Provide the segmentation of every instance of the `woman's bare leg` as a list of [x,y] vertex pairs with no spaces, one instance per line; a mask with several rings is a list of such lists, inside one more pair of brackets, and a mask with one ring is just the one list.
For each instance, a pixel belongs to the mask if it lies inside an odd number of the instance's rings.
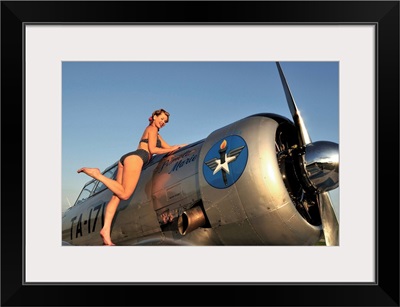
[[79,169],[78,168],[77,173],[85,172],[84,173],[91,177],[95,179],[101,175],[100,169],[96,168],[91,168],[83,167]]
[[[125,167],[119,161],[116,180],[109,179],[112,181],[114,181],[119,184],[126,189],[127,192],[131,191],[128,197],[130,197],[135,189],[140,176],[141,171],[143,164],[142,160],[139,158],[140,162],[133,155],[132,159],[128,159],[129,157],[125,159]],[[111,239],[111,225],[117,208],[120,202],[120,198],[114,194],[110,200],[106,207],[104,219],[104,223],[103,228],[99,231],[105,245],[115,245]],[[98,176],[97,169],[82,168],[88,172],[83,171],[86,173],[95,174],[96,178]]]
[[[117,208],[120,202],[120,199],[115,195],[114,194],[106,207],[104,219],[104,223],[103,227],[100,231],[100,236],[102,237],[104,246],[105,245],[116,245],[112,242],[111,237],[111,225]],[[124,168],[122,164],[119,161],[118,166],[116,180],[118,183],[122,183],[122,180]]]
[[102,174],[98,168],[91,168],[83,167],[76,172],[80,173],[83,172],[89,176],[95,179],[100,181],[108,187],[116,196],[122,200],[128,199],[132,194],[135,188],[140,175],[143,164],[143,160],[139,156],[135,155],[132,155],[125,158],[124,163],[125,164],[123,174],[122,183],[107,177]]
[[106,185],[111,191],[119,197],[124,195],[125,190],[121,183],[118,182],[103,175],[98,168],[91,168],[83,167],[76,172],[80,173],[82,172],[93,178],[100,181]]
[[104,222],[103,228],[100,230],[100,234],[103,240],[103,244],[106,245],[115,245],[111,240],[111,225],[117,208],[120,202],[120,200],[117,196],[113,195],[111,199],[107,205],[105,213]]

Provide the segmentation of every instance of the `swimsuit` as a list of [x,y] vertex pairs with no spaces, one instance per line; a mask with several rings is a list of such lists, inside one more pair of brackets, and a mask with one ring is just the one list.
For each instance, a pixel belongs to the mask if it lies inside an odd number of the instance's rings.
[[[137,150],[130,152],[122,156],[120,159],[121,164],[124,165],[124,159],[128,156],[132,155],[136,155],[140,157],[143,161],[143,164],[145,164],[150,161],[151,156],[149,152],[147,150],[143,149],[137,149]],[[157,140],[156,147],[161,148],[161,141],[157,136]],[[141,139],[140,142],[143,142],[148,143],[148,139]]]
[[137,150],[127,153],[120,158],[120,161],[123,166],[124,164],[124,159],[128,156],[132,155],[136,155],[140,157],[143,161],[143,164],[146,164],[150,159],[150,154],[147,150],[143,149],[137,149]]
[[[161,141],[158,137],[157,135],[157,140],[156,147],[161,148]],[[141,139],[140,142],[143,142],[148,143],[148,139]]]

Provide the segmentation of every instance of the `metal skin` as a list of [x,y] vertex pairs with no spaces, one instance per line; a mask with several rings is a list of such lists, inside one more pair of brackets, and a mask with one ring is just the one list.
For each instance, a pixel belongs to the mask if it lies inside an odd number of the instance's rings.
[[320,193],[335,189],[339,184],[339,153],[338,146],[336,143],[324,141],[319,141],[307,145],[305,149],[304,162],[305,168],[308,175],[307,177],[311,186]]
[[[241,120],[213,132],[206,139],[189,145],[170,155],[156,156],[144,167],[135,192],[129,200],[121,201],[114,219],[111,236],[113,241],[118,245],[315,245],[321,238],[321,227],[317,222],[315,226],[297,210],[298,204],[289,183],[285,183],[288,166],[282,166],[288,160],[292,160],[290,154],[278,154],[296,146],[297,134],[293,125],[288,119],[272,114],[258,114]],[[107,189],[103,189],[65,212],[62,219],[62,239],[65,245],[101,245],[100,232],[105,206],[113,194]],[[246,147],[235,151],[235,156],[227,155],[225,176],[229,186],[225,188],[223,182],[223,167],[212,175],[221,183],[223,187],[214,187],[208,182],[204,173],[209,169],[206,156],[214,145],[218,146],[227,139],[227,153],[235,149],[229,146],[240,139]],[[241,158],[243,170],[235,168],[235,162],[239,163]],[[314,201],[308,200],[308,204],[312,206]]]

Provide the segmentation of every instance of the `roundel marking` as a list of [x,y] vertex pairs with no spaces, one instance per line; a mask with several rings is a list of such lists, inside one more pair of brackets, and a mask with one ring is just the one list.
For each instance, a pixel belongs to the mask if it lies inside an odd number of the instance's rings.
[[232,135],[224,138],[215,143],[209,150],[204,158],[203,167],[203,175],[208,184],[216,188],[221,189],[227,188],[235,183],[241,176],[246,166],[248,158],[248,148],[246,143],[242,137],[236,135]]

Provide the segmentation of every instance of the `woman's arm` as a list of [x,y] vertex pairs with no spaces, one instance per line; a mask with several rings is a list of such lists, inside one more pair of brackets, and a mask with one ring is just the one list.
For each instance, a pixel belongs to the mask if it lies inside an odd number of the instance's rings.
[[178,148],[181,148],[186,146],[188,144],[182,144],[171,146],[165,142],[161,136],[162,135],[158,135],[159,138],[161,142],[162,147],[165,148],[172,148],[178,146]]
[[[162,154],[170,152],[178,149],[181,147],[178,145],[174,145],[172,146],[167,144],[158,134],[158,129],[155,127],[150,126],[146,129],[148,129],[148,144],[149,152],[152,154]],[[161,144],[162,148],[158,148],[156,145],[157,141],[157,136],[158,136],[161,142]]]
[[170,145],[165,141],[164,140],[161,136],[162,135],[158,135],[159,140],[160,138],[161,143],[161,147],[167,149],[172,148],[170,147],[174,147]]

